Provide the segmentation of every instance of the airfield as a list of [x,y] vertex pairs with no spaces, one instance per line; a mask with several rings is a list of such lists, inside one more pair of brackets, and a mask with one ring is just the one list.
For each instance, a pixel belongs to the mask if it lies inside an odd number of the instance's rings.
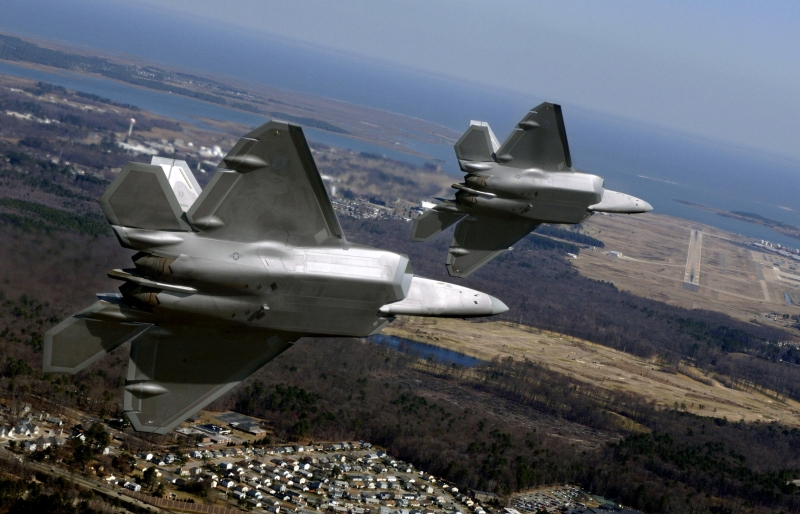
[[[800,293],[800,273],[789,269],[790,260],[747,244],[748,239],[702,224],[659,214],[633,215],[595,215],[583,224],[584,232],[604,242],[605,248],[584,249],[572,263],[583,275],[596,280],[610,281],[618,288],[640,296],[691,309],[705,309],[722,312],[744,321],[785,329],[787,342],[797,338],[798,330],[789,327],[796,322],[783,316],[800,314],[800,308],[785,301],[785,292],[791,299]],[[556,333],[504,322],[473,323],[452,319],[403,318],[384,329],[383,333],[442,347],[485,360],[508,356],[535,361],[583,382],[609,389],[637,394],[663,408],[680,408],[699,415],[747,421],[776,421],[800,427],[800,403],[790,400],[780,400],[753,390],[729,388],[691,366],[683,366],[679,372],[661,366],[657,361],[644,359],[587,341]]]
[[[721,312],[744,321],[752,321],[774,327],[788,326],[791,320],[783,321],[782,314],[800,315],[800,307],[786,303],[784,292],[790,297],[800,292],[800,271],[788,268],[794,266],[793,261],[775,254],[761,251],[747,243],[750,239],[698,223],[664,215],[647,214],[635,216],[613,215],[595,215],[584,223],[585,232],[605,242],[605,248],[584,249],[572,263],[583,275],[593,279],[610,281],[618,288],[634,294],[690,309],[706,309]],[[609,252],[620,252],[620,256],[609,255]],[[789,340],[791,333],[800,334],[794,330],[786,334]]]

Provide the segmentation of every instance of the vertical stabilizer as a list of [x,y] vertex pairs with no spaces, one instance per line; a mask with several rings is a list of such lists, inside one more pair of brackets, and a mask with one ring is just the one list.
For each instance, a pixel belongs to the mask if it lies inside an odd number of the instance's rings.
[[183,212],[187,212],[202,191],[191,170],[186,161],[154,156],[151,161],[151,165],[158,165],[163,169],[169,183],[172,188]]
[[572,164],[561,106],[556,104],[545,102],[533,108],[517,125],[502,145],[496,152],[497,161],[509,167],[520,169],[535,168],[547,171],[572,171]]
[[101,198],[99,202],[108,220],[112,225],[149,230],[188,231],[192,229],[184,219],[182,207],[162,167],[158,165],[151,165],[129,162],[123,169]]
[[471,125],[454,146],[457,158],[464,161],[475,161],[488,162],[493,161],[493,156],[500,146],[488,123],[477,121],[471,121]]

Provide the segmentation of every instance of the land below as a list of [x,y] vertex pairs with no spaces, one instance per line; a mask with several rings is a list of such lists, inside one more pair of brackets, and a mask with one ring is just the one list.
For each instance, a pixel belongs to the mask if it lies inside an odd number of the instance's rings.
[[[733,512],[747,501],[757,513],[800,508],[792,480],[799,478],[800,355],[793,326],[797,313],[781,294],[794,294],[792,262],[748,244],[743,238],[678,219],[650,214],[641,216],[595,216],[578,228],[544,227],[462,283],[503,299],[512,310],[492,321],[398,319],[386,332],[403,338],[438,345],[477,357],[485,362],[468,368],[354,339],[304,339],[211,408],[218,413],[232,410],[266,421],[271,445],[306,445],[314,441],[366,440],[384,446],[388,453],[455,485],[510,498],[512,493],[555,483],[571,483],[648,512]],[[95,202],[128,160],[147,161],[153,152],[186,160],[205,186],[219,159],[236,142],[232,133],[210,130],[53,85],[2,76],[0,89],[0,387],[4,392],[3,422],[13,426],[23,420],[25,403],[44,413],[73,417],[76,425],[111,424],[121,413],[127,346],[75,376],[40,373],[43,332],[93,301],[95,293],[116,288],[105,272],[126,265],[132,253],[119,247]],[[434,164],[416,166],[371,154],[314,144],[313,153],[349,240],[407,254],[419,274],[446,281],[444,264],[449,232],[423,244],[409,242],[410,219],[420,213],[419,200],[445,192],[450,182]],[[103,458],[99,444],[71,441],[64,449],[36,455],[71,470],[102,466],[135,481],[147,480],[127,457],[152,450],[165,454],[197,443],[176,433],[163,437],[141,437],[124,428],[118,461]],[[684,288],[691,230],[703,231],[697,291]],[[11,460],[2,468],[16,476],[27,476]],[[182,497],[205,501],[199,492],[181,491]],[[15,450],[14,457],[33,460],[33,453]],[[55,493],[58,482],[39,480]],[[138,120],[130,136],[130,117]]]
[[384,333],[410,340],[442,347],[488,361],[510,357],[517,360],[534,362],[582,382],[613,391],[618,391],[638,396],[662,409],[680,409],[697,415],[734,420],[769,422],[773,421],[800,428],[800,402],[785,398],[779,398],[767,391],[759,391],[744,384],[733,384],[728,377],[714,375],[684,362],[679,368],[667,365],[659,358],[643,358],[588,341],[562,334],[506,322],[471,323],[467,328],[462,320],[436,319],[401,319],[384,329]]
[[[460,135],[449,129],[421,119],[307,94],[219,77],[166,69],[129,58],[112,57],[92,52],[84,48],[79,50],[44,41],[30,40],[0,34],[0,60],[46,70],[66,70],[88,76],[100,77],[151,91],[178,95],[220,106],[269,118],[275,118],[357,140],[363,141],[409,154],[425,157],[425,154],[413,148],[415,143],[452,145]],[[236,136],[244,133],[241,126],[220,121],[204,120]]]

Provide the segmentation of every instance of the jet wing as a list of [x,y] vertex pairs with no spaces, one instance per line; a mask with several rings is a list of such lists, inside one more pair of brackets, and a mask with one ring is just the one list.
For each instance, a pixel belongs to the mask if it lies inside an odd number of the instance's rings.
[[264,240],[280,240],[296,246],[340,245],[345,242],[343,233],[328,196],[301,127],[284,122],[270,121],[241,138],[219,165],[222,170],[218,171],[187,213],[187,217],[194,227],[210,238],[241,242],[252,242]]
[[572,165],[562,113],[560,105],[545,102],[534,108],[523,118],[496,152],[496,159],[504,165],[519,169],[536,168],[548,171],[572,170]]
[[106,301],[99,301],[72,317],[68,318],[46,332],[43,350],[43,372],[50,372],[75,374],[151,327],[148,323],[127,322],[125,314],[117,306]]
[[124,411],[136,430],[166,434],[188,417],[227,392],[240,382],[291,346],[290,339],[278,333],[251,329],[228,332],[202,327],[176,326],[154,326],[133,341],[124,396]]
[[535,229],[540,224],[528,220],[520,219],[504,219],[489,217],[474,218],[470,217],[462,221],[457,225],[453,239],[451,243],[446,263],[449,276],[466,277],[484,265]]
[[426,241],[435,235],[451,226],[454,223],[464,218],[468,214],[464,213],[439,211],[432,209],[415,219],[413,223],[411,241]]

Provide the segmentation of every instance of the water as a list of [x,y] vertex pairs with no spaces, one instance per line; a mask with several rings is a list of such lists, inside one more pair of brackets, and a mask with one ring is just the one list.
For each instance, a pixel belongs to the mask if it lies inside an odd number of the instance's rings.
[[464,367],[473,367],[481,364],[485,364],[485,361],[451,350],[431,345],[384,334],[376,334],[365,340],[406,353],[416,354],[425,359],[431,359],[448,364],[455,364]]
[[[9,75],[58,85],[69,89],[98,95],[116,102],[130,104],[150,112],[191,124],[207,130],[218,130],[205,123],[204,119],[241,123],[249,127],[255,127],[266,122],[268,118],[260,115],[178,95],[150,90],[99,77],[84,75],[64,70],[45,71],[0,61],[0,75]],[[360,152],[368,152],[419,165],[429,162],[430,158],[411,155],[398,150],[387,148],[344,136],[310,128],[304,128],[305,133],[310,141]],[[415,145],[410,142],[406,145],[410,147]]]
[[[46,6],[50,16],[32,16],[30,1],[12,0],[5,1],[0,29],[41,37],[58,38],[69,44],[134,55],[168,66],[178,66],[379,108],[425,119],[459,131],[465,130],[471,118],[489,122],[501,141],[526,111],[543,100],[536,92],[521,94],[480,86],[306,45],[283,38],[230,29],[207,20],[182,18],[149,7],[94,0],[76,0],[68,3],[33,1]],[[764,154],[751,149],[736,148],[565,104],[564,111],[574,166],[605,177],[607,188],[622,191],[648,200],[658,212],[708,224],[733,232],[800,248],[800,240],[783,236],[768,228],[723,217],[672,201],[679,199],[724,210],[747,211],[800,226],[800,162]],[[58,74],[59,80],[41,78],[183,120],[198,123],[195,117],[231,120],[254,126],[265,120],[259,116],[168,94],[147,91],[101,79],[82,79],[68,73]],[[319,142],[418,163],[424,160],[389,149],[318,131],[308,130],[310,138]],[[406,142],[409,147],[443,161],[444,171],[460,176],[451,146]]]

